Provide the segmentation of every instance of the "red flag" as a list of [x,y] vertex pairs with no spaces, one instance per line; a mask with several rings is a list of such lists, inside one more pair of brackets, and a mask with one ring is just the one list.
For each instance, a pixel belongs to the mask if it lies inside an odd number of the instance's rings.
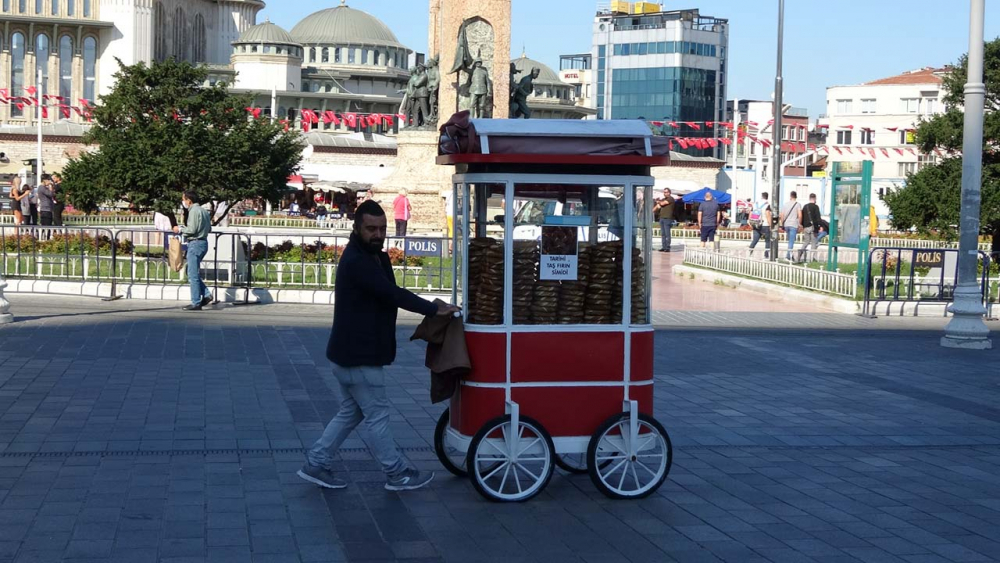
[[347,124],[351,128],[356,128],[358,121],[358,116],[353,113],[342,114],[342,117]]
[[705,122],[706,127],[712,128],[713,126],[714,128],[714,122],[712,121],[709,121]]
[[64,118],[70,118],[71,114],[70,109],[69,107],[63,104],[60,104],[60,109],[62,114]]
[[28,86],[23,89],[30,95],[28,96],[36,96],[36,95],[38,91],[36,87],[32,86]]
[[939,149],[934,149],[934,151],[938,157],[943,156],[943,154],[941,150]]
[[395,121],[395,116],[393,115],[383,115],[382,117],[387,126],[391,127],[394,125]]
[[841,148],[835,146],[834,149],[838,154],[843,154]]
[[809,150],[812,151],[817,151],[817,146],[814,144],[809,143]]
[[92,113],[88,110],[84,112],[84,116],[87,121],[90,122],[92,121]]
[[5,99],[5,100],[10,98],[9,94],[9,90],[5,88],[1,88],[3,89],[0,89],[0,98]]
[[288,132],[290,128],[289,124],[289,120],[285,119],[281,119],[279,122],[284,126],[284,132]]
[[81,106],[85,108],[89,108],[90,106],[89,101],[85,99],[82,98],[78,100],[81,104]]
[[869,153],[873,159],[877,159],[877,156],[874,149],[868,149]]
[[20,102],[18,102],[15,104],[19,111],[23,111],[25,106],[24,103]]
[[887,149],[885,148],[881,148],[880,150],[886,158],[890,156]]
[[9,100],[4,98],[0,98],[0,104],[4,104],[5,105],[9,104]]
[[651,121],[650,123],[655,126],[657,127],[661,127],[663,126],[665,122],[661,121]]
[[261,116],[262,112],[262,108],[256,107],[247,107],[246,110],[251,113],[254,119],[258,119]]
[[827,146],[824,145],[819,147],[819,150],[822,151],[827,152],[825,153],[829,154],[829,150]]
[[847,126],[842,126],[842,128],[850,130],[853,130],[854,128],[854,126],[852,125],[845,125]]
[[734,124],[730,122],[724,122],[720,124],[721,126],[731,130],[734,128]]
[[728,146],[732,145],[732,139],[728,138],[722,138],[721,137],[720,142]]
[[[679,128],[679,126],[677,122],[672,121],[668,123],[670,127],[675,128]],[[684,148],[686,148],[685,146]]]
[[675,140],[671,139],[669,141],[669,150],[671,150],[671,152],[674,148],[674,141]]
[[806,150],[806,144],[804,143],[798,143],[797,147],[796,148],[797,152],[805,152]]
[[760,125],[756,122],[752,121],[748,121],[747,124],[747,125],[755,127],[757,127]]
[[890,131],[895,132],[898,130],[898,127],[886,127],[886,129]]
[[820,124],[816,126],[818,127],[816,128],[823,129],[827,129],[830,127],[829,124]]
[[43,107],[45,106],[41,107],[42,118],[45,119],[49,118],[48,117],[48,111],[47,107]]
[[693,129],[697,130],[701,130],[701,126],[693,122],[684,122],[684,124]]
[[793,147],[792,143],[786,142],[782,142],[780,146],[781,146],[781,150],[785,152],[792,152],[793,148]]
[[913,148],[912,148],[905,149],[916,157],[917,155],[917,154]]
[[894,149],[900,156],[904,156],[904,153],[902,149],[897,148]]
[[373,126],[377,125],[380,121],[380,119],[377,115],[373,114],[367,116],[367,122],[369,126]]
[[711,148],[716,148],[718,145],[718,141],[714,138],[710,138],[706,140],[708,144]]
[[844,147],[844,148],[848,153],[849,154],[853,154],[853,152],[851,148],[849,147]]
[[78,114],[76,115],[82,116],[83,114],[81,110],[78,106],[73,106],[70,108]]
[[680,145],[682,149],[687,149],[689,146],[688,141],[682,138],[678,138],[677,141],[679,145]]
[[768,121],[768,125],[773,125],[774,123],[774,119],[772,119]]
[[396,116],[399,120],[401,123],[405,124],[407,120],[407,118],[406,114],[400,113],[396,114]]

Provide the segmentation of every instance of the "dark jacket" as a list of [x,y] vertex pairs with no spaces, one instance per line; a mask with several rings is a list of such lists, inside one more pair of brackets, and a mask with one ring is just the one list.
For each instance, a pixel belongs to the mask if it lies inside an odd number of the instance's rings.
[[410,340],[423,340],[428,343],[425,358],[425,365],[431,372],[431,401],[435,404],[451,398],[458,386],[458,381],[470,373],[472,368],[467,346],[462,318],[451,316],[436,316],[425,318],[425,319],[416,329]]
[[813,203],[807,203],[802,209],[803,213],[802,220],[802,227],[818,227],[822,218],[820,210],[817,204]]
[[334,317],[331,335],[327,348],[327,358],[341,367],[378,366],[392,365],[396,354],[396,344],[395,333],[398,308],[427,316],[436,314],[437,306],[397,286],[389,258],[385,252],[373,253],[365,249],[353,234],[340,260],[336,271]]

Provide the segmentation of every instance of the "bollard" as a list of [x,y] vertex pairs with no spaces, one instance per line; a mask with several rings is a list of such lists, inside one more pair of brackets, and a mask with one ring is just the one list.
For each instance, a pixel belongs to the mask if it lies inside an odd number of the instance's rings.
[[13,316],[10,312],[10,303],[6,299],[4,295],[4,290],[7,286],[6,281],[0,276],[0,325],[5,324],[13,323]]

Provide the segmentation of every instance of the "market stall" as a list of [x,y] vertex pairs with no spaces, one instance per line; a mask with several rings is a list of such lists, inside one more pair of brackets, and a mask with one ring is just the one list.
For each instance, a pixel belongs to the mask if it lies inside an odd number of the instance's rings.
[[671,466],[672,450],[667,432],[653,417],[653,330],[650,323],[650,283],[652,178],[649,167],[668,164],[667,148],[655,143],[644,124],[621,121],[597,122],[474,120],[467,139],[444,138],[442,152],[437,163],[458,166],[454,182],[454,302],[462,307],[473,371],[460,385],[435,432],[436,451],[443,464],[455,475],[469,475],[477,491],[495,501],[524,501],[539,493],[547,484],[556,465],[573,472],[588,472],[597,488],[612,498],[640,498],[651,494],[662,484]]

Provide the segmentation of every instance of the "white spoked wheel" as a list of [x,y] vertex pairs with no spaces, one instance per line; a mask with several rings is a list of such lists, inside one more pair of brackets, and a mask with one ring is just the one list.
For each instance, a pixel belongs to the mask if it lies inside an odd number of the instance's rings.
[[441,415],[437,423],[434,434],[434,442],[435,452],[443,466],[451,473],[456,476],[463,477],[467,476],[466,465],[466,452],[458,450],[454,447],[447,444],[447,438],[446,434],[449,426],[450,418],[450,409],[446,409]]
[[608,497],[615,499],[632,499],[643,498],[655,492],[663,483],[672,465],[672,447],[667,431],[653,418],[643,414],[638,415],[635,428],[633,430],[629,413],[614,416],[604,423],[592,437],[588,449],[588,469],[592,480],[597,488]]
[[554,447],[551,437],[538,422],[526,417],[519,417],[518,427],[514,429],[510,415],[494,419],[483,426],[471,442],[466,466],[476,490],[489,500],[500,502],[523,502],[535,496],[548,484],[553,472]]

